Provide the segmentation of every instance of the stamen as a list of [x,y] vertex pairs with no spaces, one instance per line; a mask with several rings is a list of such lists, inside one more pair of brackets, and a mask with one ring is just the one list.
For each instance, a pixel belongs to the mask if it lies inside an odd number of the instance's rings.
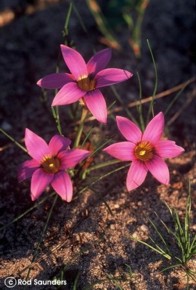
[[77,83],[80,89],[84,90],[85,91],[90,91],[95,89],[96,84],[95,80],[90,78],[91,77],[85,76],[81,77],[77,82]]
[[152,144],[151,144],[147,141],[143,141],[139,143],[138,143],[135,148],[134,153],[136,158],[140,160],[145,162],[151,160],[153,158],[154,154],[154,148]]
[[144,156],[146,154],[146,150],[141,150],[139,153],[140,156]]
[[43,159],[43,161],[41,165],[43,169],[46,173],[53,173],[53,174],[58,172],[60,168],[61,164],[61,162],[59,158],[55,157],[45,156]]

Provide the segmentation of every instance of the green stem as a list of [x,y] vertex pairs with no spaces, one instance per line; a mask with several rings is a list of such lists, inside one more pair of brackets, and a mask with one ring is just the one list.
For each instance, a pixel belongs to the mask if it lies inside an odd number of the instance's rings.
[[24,147],[12,137],[1,128],[0,129],[0,133],[1,131],[3,135],[4,135],[9,139],[21,149],[25,152],[27,153],[27,151],[25,147]]
[[88,110],[87,112],[86,108],[83,108],[82,111],[80,122],[80,123],[77,134],[74,144],[74,147],[78,147],[80,142],[84,126],[84,122],[87,115]]

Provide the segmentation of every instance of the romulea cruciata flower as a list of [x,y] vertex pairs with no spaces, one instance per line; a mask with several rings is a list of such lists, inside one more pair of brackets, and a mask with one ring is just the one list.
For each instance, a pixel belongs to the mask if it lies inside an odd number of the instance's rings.
[[51,106],[67,105],[71,104],[82,99],[83,102],[92,114],[100,123],[107,123],[107,108],[105,100],[100,90],[100,88],[115,84],[127,80],[132,77],[132,73],[126,70],[115,68],[105,68],[110,60],[111,58],[111,49],[104,49],[95,54],[87,63],[85,61],[81,54],[75,50],[65,45],[61,45],[61,51],[65,62],[71,73],[56,73],[48,75],[39,80],[37,83],[40,87],[50,89],[60,89],[54,98]]
[[34,201],[41,195],[48,185],[51,185],[58,195],[64,200],[68,202],[72,200],[73,191],[73,187],[71,179],[68,173],[68,169],[74,167],[84,159],[91,153],[86,150],[76,148],[74,149],[70,149],[71,140],[62,136],[58,135],[53,136],[48,144],[39,136],[30,130],[26,128],[25,133],[25,143],[28,153],[32,159],[26,161],[20,166],[18,175],[19,181],[22,181],[31,178],[31,199]]
[[160,182],[168,186],[170,177],[168,167],[164,159],[167,158],[172,158],[178,156],[185,150],[179,146],[173,141],[162,138],[163,134],[164,126],[164,116],[162,112],[159,112],[149,123],[143,133],[138,126],[127,118],[119,116],[116,117],[117,126],[122,135],[124,136],[127,141],[115,143],[107,147],[103,150],[112,156],[120,160],[125,161],[132,161],[130,168],[129,168],[126,180],[126,186],[129,192],[130,191],[140,186],[144,181],[146,177],[148,171]]

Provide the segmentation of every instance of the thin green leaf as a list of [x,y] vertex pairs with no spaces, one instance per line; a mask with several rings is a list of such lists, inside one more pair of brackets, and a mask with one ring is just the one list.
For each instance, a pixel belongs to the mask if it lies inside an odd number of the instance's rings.
[[0,127],[0,132],[10,140],[21,149],[26,153],[27,153],[27,149],[18,142],[10,135],[1,128]]
[[152,101],[150,103],[148,114],[147,123],[148,123],[150,116],[151,112],[154,117],[154,107],[153,109],[154,103],[154,96],[156,95],[158,86],[158,77],[157,68],[155,60],[151,47],[149,40],[147,38],[147,42],[148,48],[150,52],[151,57],[153,64],[155,75],[154,90],[153,88]]
[[140,124],[142,131],[144,131],[145,125],[144,126],[144,121],[142,111],[142,105],[141,101],[142,97],[142,90],[141,79],[139,73],[137,72],[138,83],[139,87],[139,95],[140,103],[137,107],[138,112],[139,114],[140,120]]
[[82,148],[86,143],[92,133],[94,128],[92,127],[88,132],[85,137],[81,145]]
[[169,260],[171,260],[171,258],[168,254],[163,251],[158,249],[147,243],[143,241],[136,239],[132,237],[130,238],[146,246],[151,249],[155,252],[159,253],[160,254]]
[[0,228],[0,230],[4,230],[5,229],[12,224],[18,221],[25,216],[34,209],[37,208],[38,208],[38,206],[42,204],[44,201],[51,197],[55,195],[55,194],[53,191],[48,197],[48,195],[44,197],[37,201],[34,205],[24,212],[10,222],[8,223],[4,226]]
[[126,168],[126,167],[130,166],[130,164],[126,164],[128,165],[122,166],[107,173],[103,175],[94,181],[89,184],[81,190],[80,189],[79,194],[84,192],[85,191],[90,187],[100,181],[114,173],[115,173],[121,170]]
[[31,260],[31,265],[30,263],[29,268],[26,276],[26,280],[28,280],[30,275],[31,269],[32,269],[31,266],[32,264],[35,260],[38,254],[41,243],[48,227],[49,221],[51,217],[54,207],[58,198],[58,197],[57,193],[54,198],[54,200],[49,212],[45,225],[39,239],[35,249],[34,250],[33,256]]
[[126,111],[128,117],[130,117],[137,125],[138,123],[137,121],[132,114],[128,108],[127,110],[127,107],[122,100],[121,96],[119,94],[114,86],[111,86],[111,88],[115,96],[122,106],[123,110],[125,110],[125,113]]
[[73,290],[77,290],[77,286],[80,274],[79,271],[74,281]]
[[150,222],[153,227],[160,238],[163,243],[166,247],[168,253],[170,253],[168,246],[160,231],[158,230],[156,226],[152,221],[153,220],[149,219]]

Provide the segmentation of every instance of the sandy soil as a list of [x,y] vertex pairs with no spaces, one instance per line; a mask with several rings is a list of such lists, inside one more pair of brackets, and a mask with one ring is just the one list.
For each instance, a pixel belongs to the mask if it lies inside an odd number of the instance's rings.
[[[171,175],[171,185],[167,187],[159,184],[149,175],[142,187],[130,193],[126,191],[125,184],[126,168],[98,182],[80,194],[80,191],[96,177],[106,173],[108,169],[94,171],[84,182],[75,180],[75,193],[73,201],[69,204],[57,199],[48,227],[33,261],[34,254],[44,228],[54,197],[50,195],[50,191],[46,192],[43,197],[49,196],[46,200],[36,206],[27,214],[16,222],[10,223],[34,205],[30,198],[28,181],[21,184],[17,182],[17,169],[20,163],[28,158],[23,151],[2,135],[0,135],[0,170],[1,174],[0,193],[0,226],[10,225],[0,230],[0,281],[1,289],[7,289],[3,284],[4,278],[10,276],[25,279],[29,268],[31,269],[29,276],[32,279],[51,280],[55,277],[67,281],[67,286],[56,287],[50,286],[28,286],[28,289],[73,289],[74,281],[78,280],[77,289],[105,289],[109,290],[122,289],[126,290],[185,289],[187,280],[181,268],[161,272],[162,268],[172,265],[167,260],[140,244],[133,241],[130,236],[149,242],[149,236],[160,242],[149,223],[149,218],[162,228],[160,220],[155,213],[169,226],[173,227],[171,217],[164,202],[177,209],[183,219],[185,212],[185,206],[188,193],[188,181],[191,181],[192,215],[194,223],[194,209],[196,172],[195,163],[195,122],[196,109],[194,105],[195,87],[193,82],[187,86],[166,116],[167,127],[166,135],[185,148],[185,154],[168,162]],[[51,95],[46,102],[35,84],[39,78],[54,71],[58,57],[61,71],[65,67],[60,57],[59,44],[63,42],[62,31],[68,7],[67,1],[52,1],[56,4],[40,1],[29,1],[38,3],[34,10],[25,10],[24,1],[0,1],[0,19],[6,8],[15,11],[11,20],[6,23],[0,21],[0,71],[1,75],[0,126],[18,141],[22,143],[26,126],[48,140],[57,131],[50,111]],[[194,36],[195,14],[195,4],[193,0],[188,2],[176,0],[171,1],[151,0],[145,15],[142,30],[142,56],[140,60],[136,59],[127,41],[130,36],[127,27],[119,27],[116,32],[122,46],[122,51],[114,51],[110,66],[124,68],[133,72],[134,76],[131,80],[116,87],[126,105],[138,99],[138,85],[136,70],[140,73],[143,89],[143,96],[147,97],[152,94],[154,83],[154,71],[146,40],[149,39],[156,59],[159,79],[158,84],[158,93],[169,89],[193,77],[195,72],[195,40]],[[101,35],[96,26],[93,18],[83,1],[75,1],[87,29],[87,35],[82,29],[76,14],[71,17],[69,39],[88,60],[94,49],[98,50],[104,47],[100,42]],[[86,123],[86,130],[94,126],[93,142],[109,139],[122,140],[115,127],[113,119],[109,118],[107,127],[100,126],[96,121]],[[74,137],[74,127],[66,108],[61,108],[60,112],[63,124],[63,133],[67,136]],[[155,112],[164,111],[175,97],[175,92],[155,102]],[[114,95],[110,89],[104,89],[108,106],[114,101]],[[178,255],[178,250],[170,236],[164,233],[171,246],[172,252]],[[117,101],[114,107],[119,109],[118,114],[127,116],[121,105]],[[97,162],[108,158],[102,153],[95,158]],[[194,281],[190,278],[189,289],[194,289]],[[193,259],[188,266],[192,269],[196,267]],[[137,111],[134,107],[130,112],[137,118]],[[145,115],[149,106],[144,104],[143,109]],[[18,286],[13,289],[27,289],[27,286]],[[194,235],[195,225],[191,229]]]

